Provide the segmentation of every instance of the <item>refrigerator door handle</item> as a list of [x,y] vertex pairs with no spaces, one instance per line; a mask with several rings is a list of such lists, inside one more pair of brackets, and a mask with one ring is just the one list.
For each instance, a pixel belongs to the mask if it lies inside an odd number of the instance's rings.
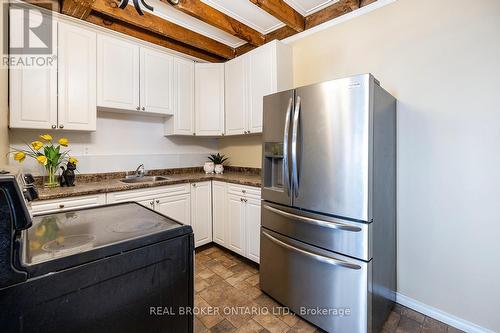
[[280,210],[273,207],[267,205],[263,205],[263,208],[277,214],[285,217],[302,221],[308,223],[327,228],[347,231],[356,232],[360,232],[363,230],[358,227],[345,224],[338,222],[329,221],[325,221],[298,215]]
[[358,270],[362,268],[361,266],[347,262],[346,261],[320,255],[298,248],[288,244],[270,235],[264,231],[262,231],[262,234],[271,241],[280,246],[292,251],[300,253],[313,259],[327,264],[344,267],[350,269]]
[[288,157],[288,153],[290,124],[291,114],[293,103],[293,99],[290,97],[286,113],[286,117],[285,122],[283,140],[283,162],[285,187],[288,195],[290,195],[290,174]]
[[299,184],[298,179],[297,144],[298,129],[299,121],[300,110],[301,100],[300,96],[297,96],[294,112],[293,120],[292,137],[292,169],[293,179],[292,184],[295,197],[298,197],[298,188]]

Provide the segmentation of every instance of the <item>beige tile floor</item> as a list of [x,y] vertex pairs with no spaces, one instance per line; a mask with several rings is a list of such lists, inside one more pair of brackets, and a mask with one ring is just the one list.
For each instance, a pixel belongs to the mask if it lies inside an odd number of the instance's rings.
[[[216,333],[229,332],[248,333],[253,332],[268,333],[310,333],[323,331],[292,314],[283,312],[283,307],[259,290],[259,279],[258,266],[239,256],[217,246],[207,246],[196,252],[195,269],[195,333]],[[403,306],[397,304],[386,322],[383,333],[457,333],[461,331]]]

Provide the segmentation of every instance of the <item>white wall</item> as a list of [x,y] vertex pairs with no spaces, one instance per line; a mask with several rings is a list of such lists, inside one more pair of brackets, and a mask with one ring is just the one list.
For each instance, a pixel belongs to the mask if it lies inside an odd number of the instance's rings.
[[[71,155],[77,157],[80,161],[78,168],[81,173],[122,171],[127,170],[134,170],[139,164],[144,163],[146,169],[169,168],[197,166],[202,166],[208,154],[217,151],[217,143],[215,139],[196,137],[164,137],[163,118],[158,117],[138,116],[116,113],[98,112],[97,131],[91,133],[63,131],[48,131],[52,135],[57,139],[62,136],[67,137],[70,141]],[[32,130],[22,130],[16,129],[10,131],[10,144],[21,148],[24,142],[31,142],[46,131]],[[27,158],[23,165],[26,169],[38,174],[42,171],[36,162],[31,161]]]
[[500,189],[500,0],[467,1],[463,0],[399,0],[394,3],[365,15],[317,33],[293,43],[295,86],[303,85],[364,72],[372,72],[399,101],[398,108],[398,276],[399,292],[418,301],[491,330],[500,332],[500,219],[499,215]]

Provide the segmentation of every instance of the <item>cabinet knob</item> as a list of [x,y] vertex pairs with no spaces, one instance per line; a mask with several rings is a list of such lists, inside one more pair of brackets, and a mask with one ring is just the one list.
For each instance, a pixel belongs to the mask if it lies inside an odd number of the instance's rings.
[[193,183],[192,186],[195,187],[196,187],[196,183]]
[[56,129],[58,127],[56,125],[52,125],[51,127],[52,129]]
[[242,198],[240,198],[240,200],[242,203],[244,199]]
[[61,209],[65,207],[65,205],[64,204],[60,204],[59,207]]
[[64,125],[60,124],[62,125],[59,125],[59,128],[62,129],[64,128]]
[[242,190],[242,193],[246,193],[246,190]]
[[142,111],[145,111],[145,107],[142,107]]
[[250,134],[251,133],[249,129],[247,132],[247,134]]
[[151,201],[150,204],[152,206],[154,206],[154,201]]
[[159,204],[161,202],[158,200],[156,200],[156,203]]
[[138,107],[137,105],[136,110],[139,111],[140,109],[139,105]]

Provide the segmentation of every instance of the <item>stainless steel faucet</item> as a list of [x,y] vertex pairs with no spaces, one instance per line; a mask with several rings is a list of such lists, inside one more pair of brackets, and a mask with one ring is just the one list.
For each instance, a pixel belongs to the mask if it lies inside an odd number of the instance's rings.
[[141,164],[136,168],[135,173],[135,177],[143,177],[145,174],[145,169],[144,164]]

